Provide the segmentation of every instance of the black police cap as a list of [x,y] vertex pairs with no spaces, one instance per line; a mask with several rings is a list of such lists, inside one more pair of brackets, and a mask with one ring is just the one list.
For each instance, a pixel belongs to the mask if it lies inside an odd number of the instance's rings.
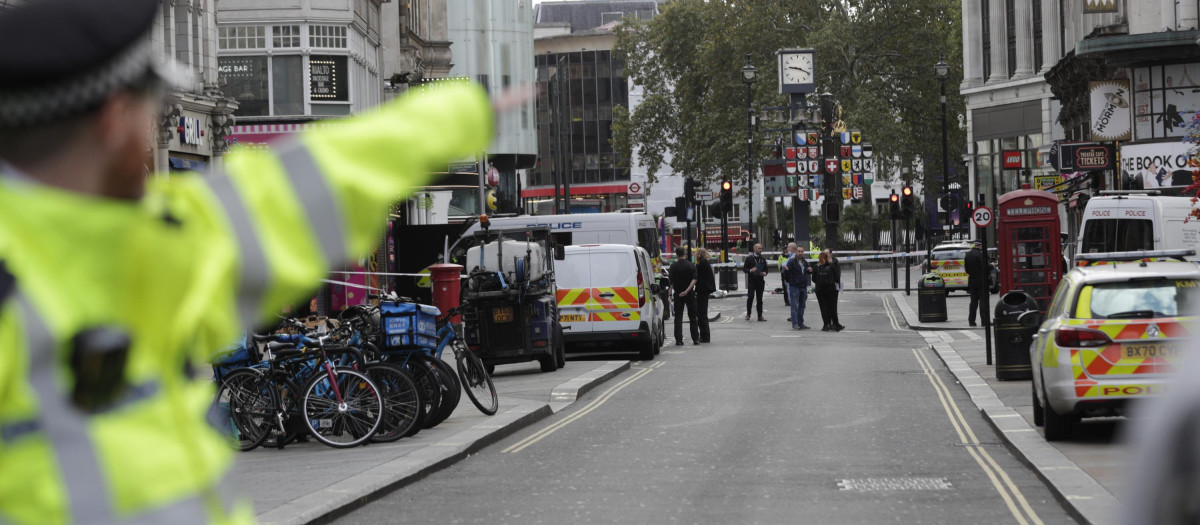
[[21,127],[71,116],[96,106],[114,91],[132,84],[155,72],[160,61],[149,35],[160,6],[159,0],[29,0],[24,3],[0,13],[0,127]]

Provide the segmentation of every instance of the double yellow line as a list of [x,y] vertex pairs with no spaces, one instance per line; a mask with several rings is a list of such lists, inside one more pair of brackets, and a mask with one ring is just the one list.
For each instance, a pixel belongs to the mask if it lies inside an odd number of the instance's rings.
[[933,386],[944,409],[961,442],[988,477],[1018,523],[1024,525],[1039,525],[1043,523],[1031,507],[1019,489],[1004,470],[997,463],[986,450],[980,447],[980,443],[972,429],[952,398],[948,388],[924,355],[914,348],[913,353]]
[[611,387],[602,395],[586,405],[577,412],[533,434],[501,451],[501,453],[518,453],[541,440],[600,407],[622,389],[648,374],[665,363],[660,361],[638,371],[630,377]]

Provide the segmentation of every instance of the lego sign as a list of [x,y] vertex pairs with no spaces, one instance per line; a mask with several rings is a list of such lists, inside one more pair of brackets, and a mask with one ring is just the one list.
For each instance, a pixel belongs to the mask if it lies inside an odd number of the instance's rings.
[[1010,150],[1002,152],[1003,169],[1019,169],[1023,167],[1022,162],[1022,155],[1020,151]]

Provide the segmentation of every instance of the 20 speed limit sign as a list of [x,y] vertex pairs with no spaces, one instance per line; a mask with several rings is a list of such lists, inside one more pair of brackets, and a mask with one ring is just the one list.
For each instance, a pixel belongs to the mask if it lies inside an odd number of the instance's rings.
[[972,215],[972,219],[975,225],[982,228],[989,226],[993,219],[992,211],[988,208],[982,206],[975,209]]

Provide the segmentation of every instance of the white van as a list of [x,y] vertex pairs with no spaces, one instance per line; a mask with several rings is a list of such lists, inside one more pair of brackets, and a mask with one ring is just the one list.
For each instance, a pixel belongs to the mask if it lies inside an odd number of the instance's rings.
[[[658,231],[653,217],[645,213],[598,213],[592,214],[549,215],[539,216],[499,217],[490,218],[490,228],[506,229],[536,226],[546,226],[550,228],[555,244],[560,246],[603,243],[639,246],[647,252],[657,273],[661,264]],[[464,254],[469,247],[465,244],[473,241],[473,233],[480,229],[478,221],[468,228],[450,250],[448,261],[453,262]]]
[[618,244],[586,244],[565,247],[565,260],[554,263],[560,323],[564,331],[564,341],[568,343],[622,343],[635,346],[641,360],[652,360],[665,341],[665,325],[662,314],[665,306],[656,293],[655,276],[648,252],[640,247]]
[[1177,197],[1133,194],[1129,195],[1101,196],[1090,199],[1083,214],[1076,254],[1153,250],[1196,249],[1200,254],[1200,220],[1186,220],[1193,207],[1190,197]]

